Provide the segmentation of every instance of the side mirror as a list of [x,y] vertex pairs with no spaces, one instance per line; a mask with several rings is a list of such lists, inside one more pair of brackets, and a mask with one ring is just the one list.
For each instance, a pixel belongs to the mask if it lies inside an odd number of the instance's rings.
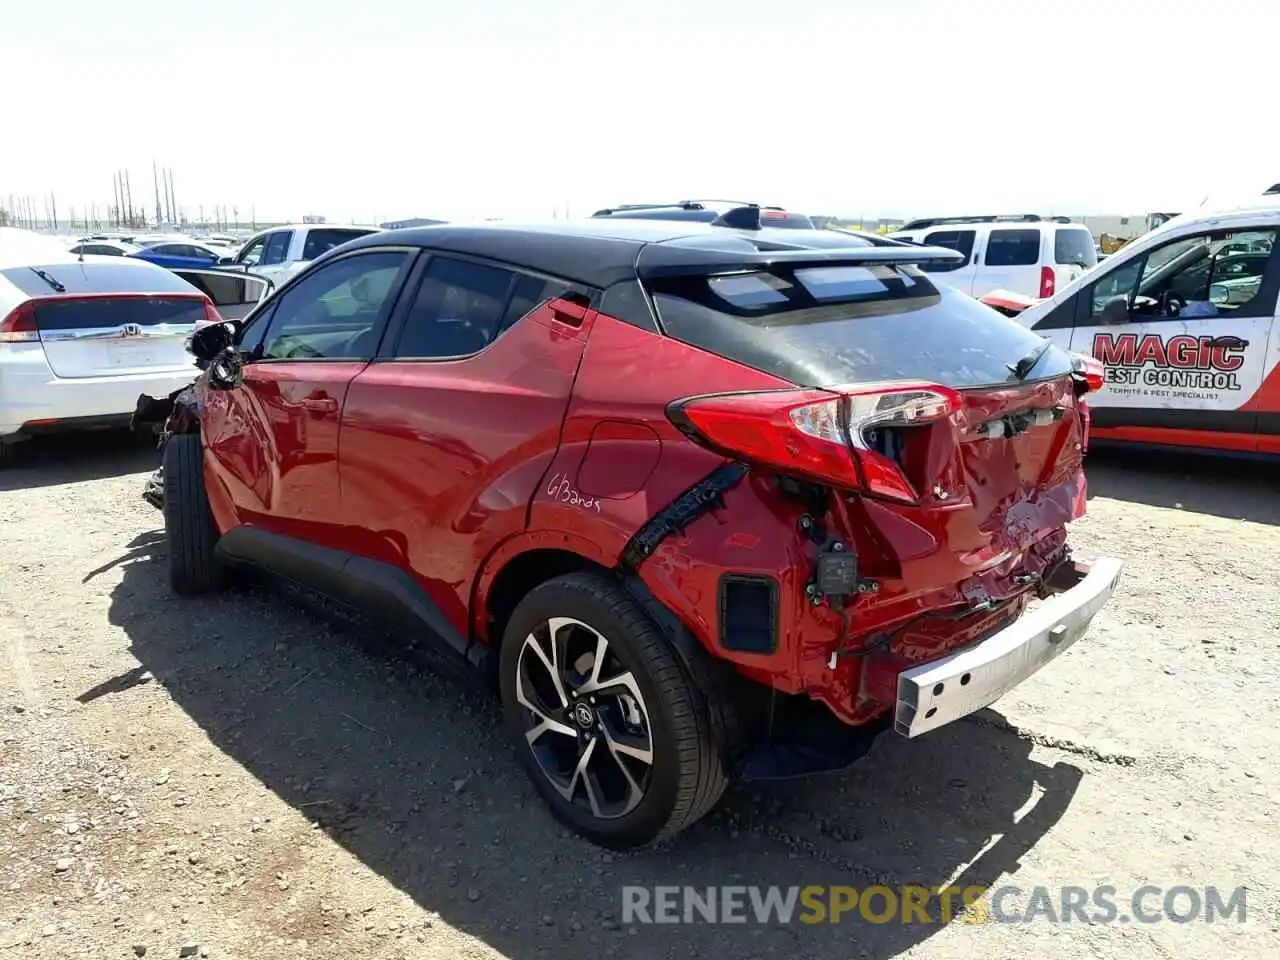
[[223,256],[217,259],[217,265],[222,266],[230,266],[236,263],[234,256]]
[[235,319],[205,326],[198,330],[190,338],[189,349],[201,367],[206,368],[216,358],[230,348],[234,347],[240,330],[240,324]]
[[1107,302],[1102,311],[1101,318],[1104,324],[1110,325],[1127,323],[1130,318],[1127,300],[1123,297],[1117,297]]

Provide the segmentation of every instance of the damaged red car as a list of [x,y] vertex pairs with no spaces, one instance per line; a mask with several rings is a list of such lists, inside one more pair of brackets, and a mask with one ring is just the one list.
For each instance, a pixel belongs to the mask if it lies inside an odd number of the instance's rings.
[[439,640],[494,680],[522,763],[557,818],[598,843],[625,849],[672,835],[707,813],[732,777],[775,777],[833,768],[856,760],[882,732],[913,738],[985,707],[1075,643],[1115,590],[1122,563],[1107,557],[1088,567],[1071,559],[1065,527],[1085,511],[1081,401],[1094,382],[1071,356],[966,295],[932,283],[920,264],[957,258],[954,251],[837,232],[770,230],[749,206],[727,225],[606,220],[539,226],[441,226],[376,233],[328,252],[246,317],[200,330],[191,347],[205,371],[192,389],[154,407],[168,416],[162,470],[149,496],[165,511],[172,588],[184,595],[217,589],[240,564],[267,569]]

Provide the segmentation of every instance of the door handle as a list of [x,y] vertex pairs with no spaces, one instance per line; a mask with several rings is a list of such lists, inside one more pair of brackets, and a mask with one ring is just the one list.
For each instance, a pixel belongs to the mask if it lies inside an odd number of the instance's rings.
[[302,401],[302,406],[308,410],[319,413],[330,413],[338,411],[338,404],[337,400],[331,397],[325,397],[323,398],[307,398]]

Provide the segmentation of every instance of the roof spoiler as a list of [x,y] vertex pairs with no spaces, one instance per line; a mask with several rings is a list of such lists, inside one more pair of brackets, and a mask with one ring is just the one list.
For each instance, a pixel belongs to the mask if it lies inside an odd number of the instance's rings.
[[686,276],[717,275],[761,271],[779,267],[789,271],[798,269],[843,266],[892,265],[911,265],[923,263],[962,262],[967,258],[964,254],[950,248],[896,244],[820,249],[811,248],[760,252],[753,256],[734,250],[700,249],[664,244],[649,244],[644,248],[637,265],[639,275],[645,279]]

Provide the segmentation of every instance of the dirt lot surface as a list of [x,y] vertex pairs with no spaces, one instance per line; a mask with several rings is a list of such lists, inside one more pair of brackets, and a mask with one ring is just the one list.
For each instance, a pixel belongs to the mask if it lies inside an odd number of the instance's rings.
[[[611,957],[816,958],[885,957],[1280,957],[1280,702],[1280,472],[1250,466],[1111,457],[1091,462],[1091,513],[1072,533],[1079,557],[1116,553],[1128,561],[1121,589],[1086,640],[988,711],[913,743],[886,736],[856,768],[807,781],[733,787],[719,809],[669,848],[627,856],[607,855],[555,826],[519,770],[487,696],[423,655],[394,650],[373,629],[271,589],[254,588],[207,600],[178,601],[166,589],[161,516],[137,496],[155,454],[104,440],[45,446],[0,480],[0,957],[297,958]],[[1021,887],[1114,884],[1121,913],[1140,886],[1247,887],[1247,922],[870,924],[851,913],[840,924],[635,926],[621,923],[622,884],[945,884]]]

